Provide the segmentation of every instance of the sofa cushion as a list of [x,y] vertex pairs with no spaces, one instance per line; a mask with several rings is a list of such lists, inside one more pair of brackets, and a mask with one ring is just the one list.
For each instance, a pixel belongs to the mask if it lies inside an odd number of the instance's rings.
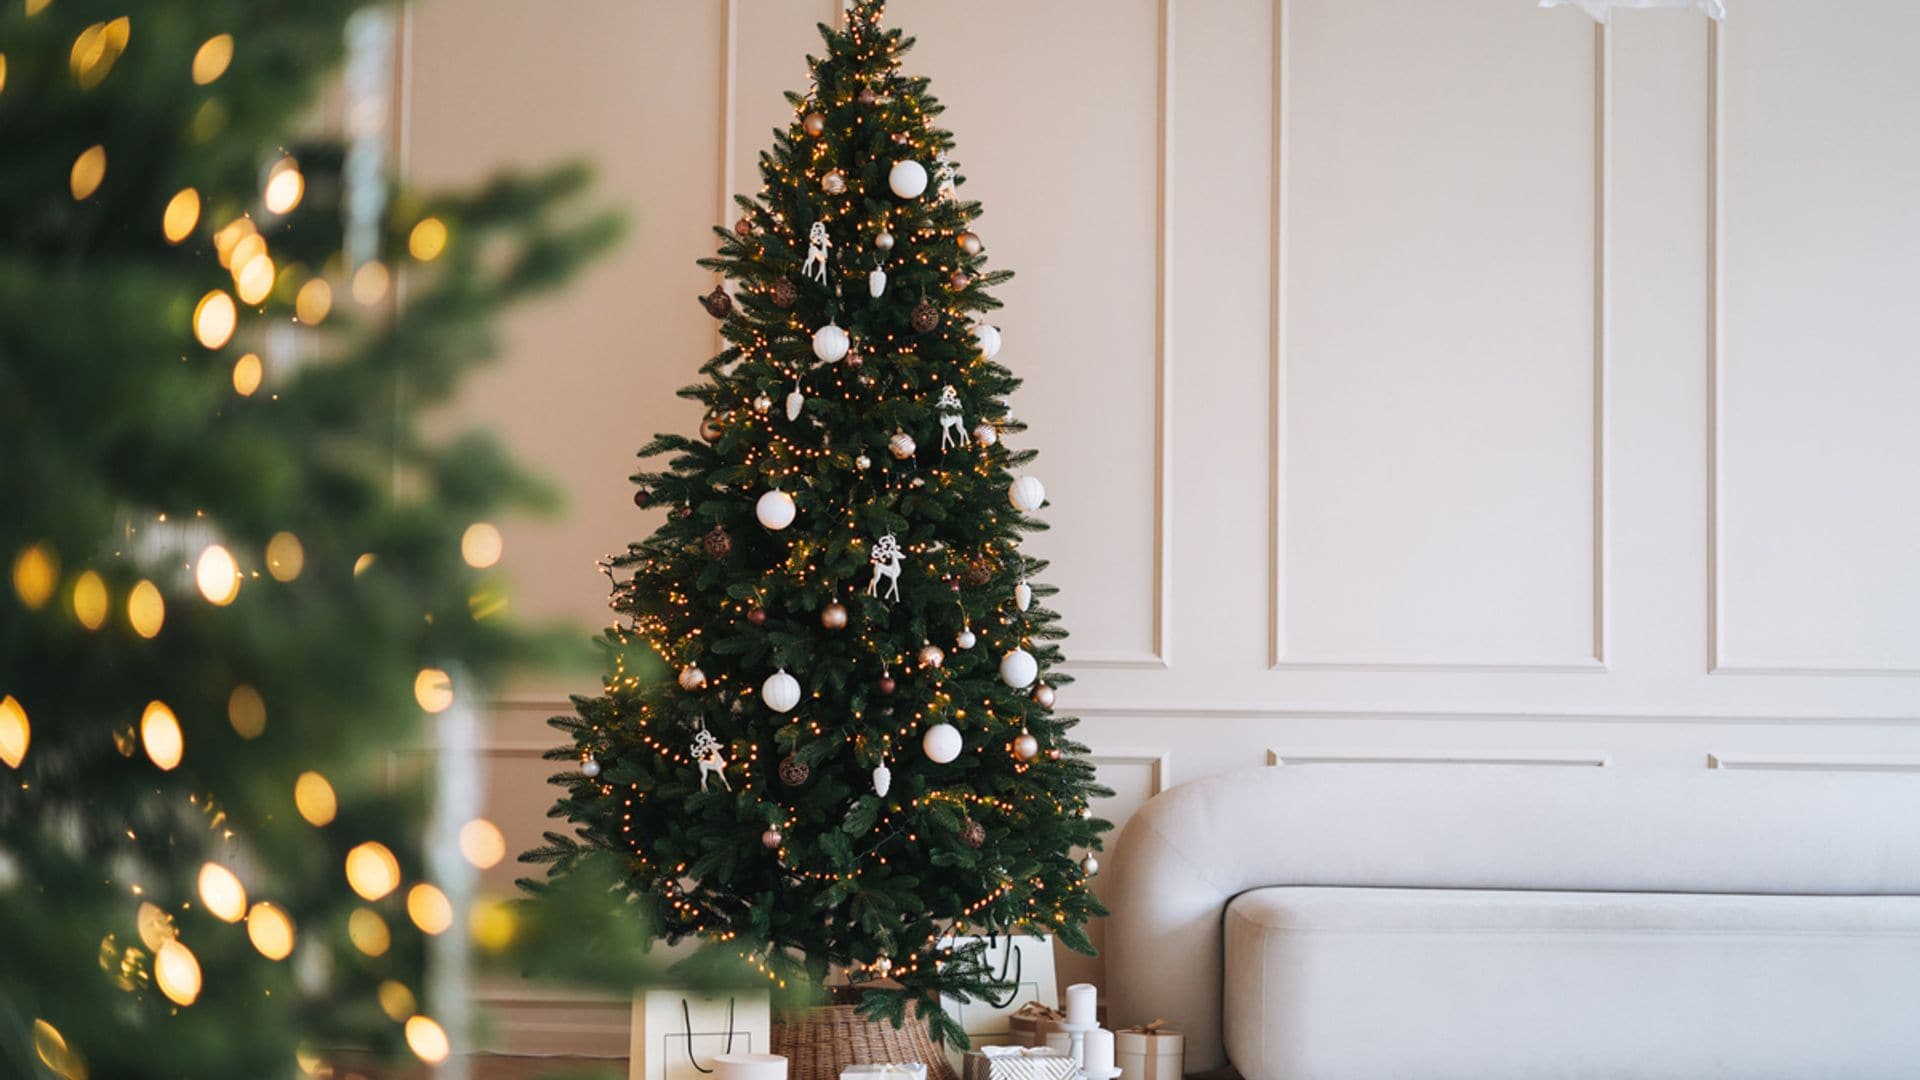
[[1247,1080],[1361,1078],[1913,1076],[1920,1059],[1920,897],[1781,896],[1276,886],[1243,893],[1229,904],[1225,918],[1225,1037],[1228,1055]]

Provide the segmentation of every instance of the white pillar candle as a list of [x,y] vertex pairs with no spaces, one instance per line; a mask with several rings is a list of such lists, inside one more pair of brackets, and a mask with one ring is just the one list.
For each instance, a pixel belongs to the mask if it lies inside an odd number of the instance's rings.
[[1083,1067],[1088,1074],[1095,1074],[1113,1071],[1115,1057],[1115,1037],[1112,1031],[1096,1028],[1086,1034]]
[[[714,1080],[786,1080],[788,1073],[788,1059],[782,1055],[764,1054],[735,1053],[716,1055],[712,1061]],[[1109,1046],[1109,1060],[1112,1054]]]
[[1082,983],[1070,985],[1066,989],[1066,1024],[1090,1027],[1097,1024],[1097,987],[1092,984]]

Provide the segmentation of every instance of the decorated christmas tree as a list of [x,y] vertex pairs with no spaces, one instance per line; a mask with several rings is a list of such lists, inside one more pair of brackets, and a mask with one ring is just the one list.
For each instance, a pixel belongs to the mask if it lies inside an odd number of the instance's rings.
[[[585,178],[577,169],[500,181],[473,193],[395,193],[387,156],[394,10],[353,0],[266,4],[242,0],[14,0],[0,16],[0,512],[0,887],[0,1077],[257,1078],[320,1074],[335,1047],[441,1059],[460,1035],[425,976],[429,951],[464,949],[461,846],[481,864],[505,854],[499,832],[483,821],[431,819],[429,733],[479,702],[476,680],[526,657],[529,639],[502,614],[494,517],[540,492],[486,441],[426,439],[418,418],[492,350],[492,325],[504,304],[558,282],[610,237],[609,222],[561,216]],[[315,134],[313,103],[348,58],[343,135]]]
[[789,95],[794,117],[759,161],[764,185],[704,265],[727,279],[700,300],[727,343],[682,393],[707,409],[697,437],[659,435],[641,454],[669,456],[665,471],[636,474],[636,502],[666,514],[654,534],[606,562],[617,620],[605,636],[612,664],[602,692],[555,722],[575,743],[551,756],[579,761],[554,812],[579,827],[527,856],[562,876],[586,852],[610,848],[628,859],[627,889],[668,938],[697,938],[760,969],[775,987],[860,986],[868,1015],[900,1021],[911,1004],[941,1038],[966,1042],[939,998],[1010,994],[1008,975],[983,963],[984,938],[1042,933],[1089,953],[1084,921],[1103,913],[1088,886],[1104,822],[1091,818],[1089,799],[1103,794],[1066,718],[1053,711],[1062,632],[1039,575],[1046,565],[1018,549],[1045,497],[1007,400],[1020,381],[1000,362],[1001,336],[985,319],[1008,272],[988,269],[984,244],[927,80],[900,70],[910,39],[880,25],[882,0],[857,0],[839,30],[822,25],[827,55],[810,59],[812,90]]

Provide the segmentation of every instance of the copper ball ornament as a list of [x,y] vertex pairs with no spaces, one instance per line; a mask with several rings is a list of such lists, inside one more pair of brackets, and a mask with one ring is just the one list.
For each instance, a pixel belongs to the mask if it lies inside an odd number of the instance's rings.
[[717,443],[723,435],[723,429],[717,416],[709,412],[703,419],[699,431],[700,437],[709,444]]
[[876,91],[870,87],[864,87],[857,93],[857,99],[860,104],[870,106],[877,103],[878,99],[878,95]]
[[1038,684],[1031,695],[1033,701],[1044,708],[1050,709],[1054,706],[1056,697],[1054,688],[1046,684]]
[[963,252],[970,256],[979,254],[983,247],[981,239],[977,234],[967,230],[958,236],[957,242]]
[[949,282],[950,286],[954,291],[963,290],[971,284],[972,278],[964,271],[955,271],[950,277]]
[[845,173],[841,170],[835,169],[825,174],[821,181],[823,191],[831,195],[837,195],[844,194],[847,189],[847,181]]
[[1039,754],[1039,747],[1037,739],[1029,733],[1023,731],[1014,741],[1013,748],[1014,754],[1022,761],[1031,761]]
[[716,285],[713,291],[700,298],[700,303],[709,315],[717,319],[725,319],[733,310],[733,301],[722,286]]
[[749,623],[754,626],[764,626],[768,618],[768,614],[764,608],[756,606],[748,611],[746,616]]
[[939,313],[937,308],[929,301],[923,299],[912,309],[909,322],[912,329],[917,332],[924,333],[934,330],[939,324]]
[[798,760],[796,756],[789,755],[778,765],[778,777],[786,785],[796,787],[806,783],[810,776],[810,767],[805,763]]
[[783,842],[784,836],[777,827],[769,827],[762,833],[761,840],[764,847],[770,850],[777,850]]
[[808,113],[803,119],[802,124],[803,131],[809,136],[817,137],[823,134],[826,124],[826,118],[823,113],[816,111]]
[[980,823],[970,817],[963,820],[960,836],[961,842],[970,849],[978,849],[983,846],[986,839],[986,830]]
[[927,643],[919,650],[918,659],[922,666],[928,668],[939,668],[943,666],[945,657],[944,651],[934,644]]
[[877,680],[876,687],[880,693],[890,695],[895,692],[897,685],[895,680],[890,674],[884,674]]
[[753,231],[753,224],[750,218],[743,216],[737,220],[734,226],[734,231],[738,237],[745,238],[750,236]]
[[831,602],[823,608],[820,615],[821,624],[826,629],[834,631],[845,629],[849,621],[849,615],[848,610],[844,605],[837,602]]
[[996,561],[989,556],[981,555],[970,560],[961,579],[968,588],[979,588],[989,583],[998,567]]
[[781,278],[772,285],[770,299],[777,308],[787,309],[793,307],[799,297],[799,291],[797,285],[789,279]]
[[717,525],[702,538],[702,545],[706,553],[712,558],[717,559],[725,558],[732,551],[732,544],[731,537],[722,526]]

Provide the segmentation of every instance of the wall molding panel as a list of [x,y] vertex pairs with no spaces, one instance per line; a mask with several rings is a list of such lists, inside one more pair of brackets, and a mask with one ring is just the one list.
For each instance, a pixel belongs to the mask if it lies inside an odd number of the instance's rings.
[[1920,755],[1891,755],[1846,757],[1811,754],[1715,753],[1707,754],[1707,767],[1712,769],[1737,770],[1841,772],[1879,772],[1920,773]]
[[1510,765],[1552,767],[1607,767],[1612,761],[1606,753],[1575,754],[1523,751],[1492,753],[1459,753],[1416,749],[1397,752],[1377,749],[1359,749],[1347,751],[1312,750],[1292,751],[1270,747],[1267,751],[1267,765],[1272,766],[1326,764],[1406,764],[1474,766],[1493,765]]
[[1268,332],[1269,406],[1269,540],[1268,665],[1271,670],[1398,673],[1421,672],[1599,674],[1608,671],[1609,536],[1608,511],[1610,300],[1610,184],[1613,88],[1611,39],[1604,24],[1593,27],[1592,268],[1592,466],[1590,482],[1592,523],[1591,590],[1592,624],[1588,651],[1559,661],[1516,660],[1493,656],[1463,661],[1433,656],[1324,653],[1304,648],[1288,633],[1289,523],[1287,476],[1291,458],[1287,414],[1291,385],[1288,334],[1290,324],[1288,292],[1294,271],[1288,245],[1291,217],[1290,155],[1294,96],[1290,82],[1291,18],[1301,0],[1273,0],[1270,217],[1274,224],[1268,252],[1272,299]]

